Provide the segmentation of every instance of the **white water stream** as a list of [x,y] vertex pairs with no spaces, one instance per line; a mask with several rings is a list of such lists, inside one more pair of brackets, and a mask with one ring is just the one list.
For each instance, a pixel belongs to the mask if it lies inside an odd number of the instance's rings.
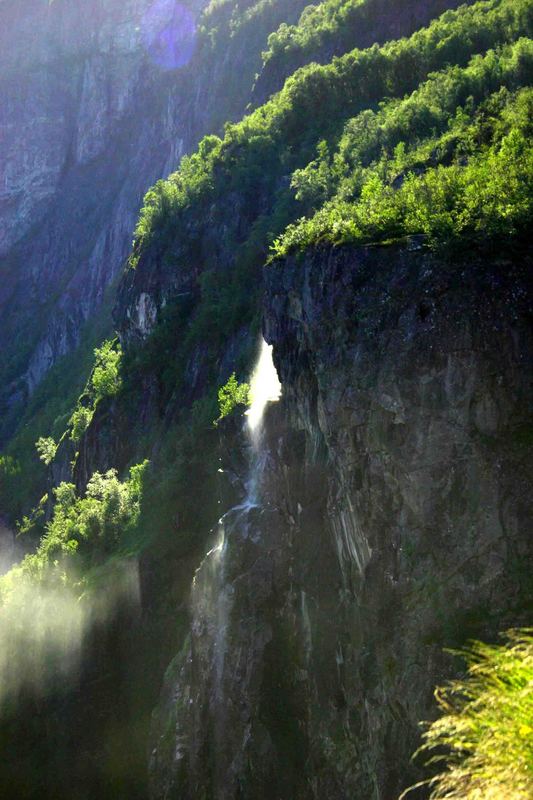
[[263,444],[264,414],[269,403],[277,401],[281,395],[281,387],[272,358],[272,349],[263,339],[258,359],[250,383],[250,407],[246,414],[246,432],[251,445],[251,452],[247,479],[245,483],[246,491],[243,501],[226,512],[218,522],[218,543],[208,553],[197,572],[193,584],[193,631],[207,633],[212,642],[211,659],[211,669],[214,693],[218,706],[217,718],[223,736],[223,713],[224,675],[227,647],[227,636],[232,606],[233,588],[227,574],[227,551],[228,541],[234,535],[245,539],[251,530],[250,519],[251,512],[260,506],[259,494],[261,477],[266,462],[266,453]]
[[262,424],[265,410],[269,402],[278,401],[281,395],[281,385],[273,362],[272,347],[263,340],[258,361],[252,376],[250,386],[250,409],[246,412],[248,429],[254,447],[258,447],[262,428]]

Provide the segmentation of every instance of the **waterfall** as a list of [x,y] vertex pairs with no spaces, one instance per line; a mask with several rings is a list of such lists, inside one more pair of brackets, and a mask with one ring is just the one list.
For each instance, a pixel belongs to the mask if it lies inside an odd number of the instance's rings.
[[192,601],[194,650],[198,659],[196,666],[197,673],[209,673],[210,695],[209,705],[214,734],[217,744],[215,751],[219,756],[223,750],[227,723],[226,695],[225,688],[231,666],[226,663],[230,654],[229,641],[231,628],[234,593],[230,543],[249,541],[256,543],[261,535],[257,516],[261,514],[261,478],[267,459],[267,453],[264,444],[264,414],[269,403],[277,401],[281,394],[281,386],[273,363],[272,349],[263,339],[258,359],[250,381],[250,406],[246,414],[245,433],[250,444],[248,469],[243,500],[224,514],[219,521],[216,542],[204,559],[193,580]]
[[273,362],[272,347],[262,340],[259,358],[251,379],[250,390],[250,407],[247,413],[247,427],[254,447],[258,447],[260,438],[265,410],[269,402],[276,402],[281,396],[281,385]]
[[244,506],[251,508],[258,506],[258,496],[260,477],[264,467],[266,454],[262,441],[264,414],[269,403],[278,401],[281,395],[281,385],[273,362],[272,347],[262,340],[261,347],[258,360],[250,381],[250,406],[246,414],[246,430],[251,446],[251,454]]
[[[226,544],[227,523],[235,524],[235,520],[253,508],[257,508],[259,503],[258,495],[259,485],[259,479],[263,468],[265,454],[262,447],[262,441],[264,414],[269,403],[278,401],[281,395],[281,385],[273,361],[272,352],[273,348],[262,339],[259,356],[250,381],[250,404],[246,414],[246,424],[245,429],[251,445],[251,455],[247,480],[245,482],[245,496],[242,503],[233,507],[222,516],[218,524],[218,535],[216,544],[207,554],[204,562],[211,559],[219,563]],[[203,563],[195,578],[195,584],[203,567]]]

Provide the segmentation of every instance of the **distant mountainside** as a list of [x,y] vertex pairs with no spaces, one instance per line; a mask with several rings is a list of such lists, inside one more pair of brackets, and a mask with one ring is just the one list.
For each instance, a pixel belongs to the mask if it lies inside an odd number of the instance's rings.
[[[205,0],[109,3],[99,0],[5,1],[0,8],[1,79],[0,158],[3,168],[0,201],[0,254],[3,278],[0,293],[2,364],[2,439],[8,438],[37,387],[57,360],[91,340],[91,329],[86,326],[105,305],[107,287],[116,279],[129,252],[137,215],[145,192],[158,178],[167,176],[204,133],[217,132],[228,119],[239,119],[248,103],[268,34],[281,22],[295,21],[304,3],[209,3]],[[165,49],[165,37],[173,37],[174,54]]]

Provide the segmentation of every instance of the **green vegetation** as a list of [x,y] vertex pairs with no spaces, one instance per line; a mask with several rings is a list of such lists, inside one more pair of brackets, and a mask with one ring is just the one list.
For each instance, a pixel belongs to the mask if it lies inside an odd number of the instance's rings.
[[[136,231],[130,268],[137,268],[142,260],[160,259],[166,273],[187,276],[187,289],[174,298],[170,294],[155,331],[145,344],[127,356],[127,381],[137,381],[140,374],[156,374],[164,405],[180,392],[198,399],[197,388],[183,386],[192,359],[204,353],[203,393],[216,395],[218,354],[222,345],[241,331],[258,327],[262,270],[272,246],[276,255],[307,246],[322,238],[335,242],[383,239],[413,231],[427,233],[437,242],[456,234],[465,240],[486,225],[503,240],[520,231],[528,217],[526,190],[528,156],[523,145],[529,129],[522,116],[529,100],[519,92],[531,79],[531,46],[526,38],[532,29],[533,13],[527,0],[488,0],[447,13],[407,39],[351,52],[323,67],[312,63],[289,78],[282,91],[239,123],[227,125],[224,137],[207,136],[195,153],[183,159],[179,171],[147,193]],[[473,187],[484,179],[485,159],[491,174],[482,205]],[[508,167],[518,177],[514,183],[502,181]]]
[[70,437],[73,442],[78,443],[89,426],[94,414],[94,410],[95,409],[78,404],[73,412],[69,422],[70,428]]
[[[268,48],[263,54],[264,69],[269,73],[286,74],[311,61],[323,62],[331,59],[332,54],[340,55],[358,46],[369,45],[382,39],[392,27],[407,29],[414,27],[412,0],[398,0],[393,4],[380,0],[323,0],[305,8],[297,24],[292,25],[284,23],[268,37]],[[436,16],[443,4],[428,2],[427,19]],[[420,8],[415,12],[418,20],[422,12]]]
[[90,377],[84,392],[80,398],[69,421],[70,437],[73,442],[79,442],[92,420],[96,407],[100,401],[107,397],[112,397],[116,395],[121,387],[120,367],[121,351],[118,340],[111,341],[107,340],[98,348],[94,350],[95,363]]
[[101,347],[95,350],[95,364],[90,383],[94,396],[96,402],[108,396],[112,396],[116,394],[120,388],[121,382],[119,371],[121,351],[117,341],[112,342],[108,340],[103,343]]
[[[471,93],[464,107],[457,106],[454,117],[448,118],[445,133],[418,140],[409,148],[393,135],[389,139],[392,153],[386,151],[384,142],[391,129],[402,115],[409,120],[413,97],[401,104],[393,104],[373,117],[366,114],[349,125],[338,152],[332,158],[323,149],[314,163],[294,176],[293,183],[302,202],[317,206],[327,193],[330,197],[314,215],[289,226],[283,236],[275,241],[272,249],[274,256],[284,256],[292,250],[304,249],[320,241],[340,243],[384,240],[410,234],[425,234],[434,245],[473,242],[484,245],[524,233],[532,222],[531,187],[533,179],[533,152],[530,145],[532,131],[533,91],[527,88],[512,94],[504,87],[477,106]],[[521,41],[510,52],[519,64],[528,59],[533,63],[533,47],[529,41]],[[385,154],[366,167],[365,156],[378,139]],[[430,107],[422,105],[415,112],[415,119]],[[432,116],[446,118],[437,105]],[[505,66],[504,58],[496,60],[500,70]],[[356,139],[362,135],[365,140],[360,147]],[[376,122],[374,142],[370,131]],[[485,60],[496,61],[495,53]],[[483,61],[476,58],[476,68]],[[434,78],[432,88],[439,83]]]
[[[121,359],[121,352],[118,341],[106,341],[93,351],[95,362],[88,382],[71,415],[61,415],[53,427],[54,433],[58,434],[58,442],[53,436],[39,436],[35,444],[35,449],[41,462],[47,467],[53,462],[60,444],[67,433],[74,443],[79,442],[89,425],[99,402],[106,398],[116,395],[121,387],[120,365]],[[31,462],[27,473],[22,469],[28,462],[6,454],[0,457],[0,500],[2,509],[11,511],[13,516],[19,518],[18,528],[21,534],[39,536],[43,530],[44,514],[44,505],[48,497],[44,496],[39,503],[35,506],[38,489],[43,494],[46,483],[43,479],[45,476],[41,466],[34,477]],[[24,453],[28,435],[14,438],[15,452],[19,449]],[[36,422],[40,421],[37,415]]]
[[57,450],[57,445],[52,437],[40,437],[36,443],[36,448],[42,462],[47,466],[53,461]]
[[296,25],[282,24],[278,30],[270,35],[268,41],[268,48],[263,57],[265,63],[273,59],[280,60],[296,53],[306,53],[315,52],[321,48],[327,39],[335,38],[335,44],[339,46],[338,36],[347,37],[352,32],[354,27],[361,24],[362,18],[368,14],[369,10],[374,11],[374,3],[364,0],[325,0],[317,4],[307,6]]
[[[502,46],[530,33],[533,19],[531,5],[523,0],[490,0],[446,14],[409,38],[350,53],[325,66],[310,64],[290,78],[281,92],[238,124],[228,126],[223,140],[213,136],[205,138],[196,153],[182,161],[180,171],[148,192],[137,228],[131,266],[135,266],[144,251],[153,246],[169,251],[176,231],[181,231],[177,260],[199,265],[216,248],[219,263],[231,262],[230,282],[244,272],[247,279],[233,286],[228,307],[238,303],[250,285],[250,268],[259,268],[269,247],[277,238],[276,253],[281,254],[294,247],[303,247],[330,231],[330,238],[371,238],[378,234],[428,229],[424,208],[415,219],[409,194],[419,190],[411,181],[392,203],[386,179],[407,149],[414,171],[434,162],[433,149],[448,146],[440,159],[448,167],[455,148],[447,127],[460,124],[459,108],[471,116],[482,101],[503,86],[512,89],[527,84],[531,76],[531,44],[525,40],[508,49]],[[478,162],[467,176],[458,177],[458,170],[430,173],[421,182],[422,196],[429,195],[428,207],[436,200],[435,184],[443,181],[442,215],[436,226],[436,236],[451,203],[453,215],[465,217],[464,228],[479,226],[494,214],[495,229],[506,227],[492,193],[488,195],[489,207],[480,220],[468,199],[463,206],[461,182],[478,180],[486,141],[475,143],[466,156],[457,145],[457,158],[469,157],[480,150]],[[289,224],[311,205],[317,212],[337,186],[340,192],[334,208],[327,206],[312,224],[299,225],[281,236]],[[490,156],[501,169],[520,156],[516,136],[502,151],[495,146]],[[367,178],[359,215],[365,219],[369,207],[373,223],[361,232],[353,215],[353,201]],[[221,289],[228,285],[228,273],[222,280],[211,262],[201,281]],[[414,157],[420,139],[425,136],[426,152]],[[360,175],[360,168],[370,169],[374,160],[377,175]],[[224,225],[225,244],[213,240]],[[522,221],[511,214],[509,232]],[[375,107],[387,97],[406,98],[386,101],[383,111]],[[204,230],[199,220],[210,219],[210,230]],[[204,285],[200,286],[200,307],[204,307]],[[520,202],[522,187],[509,200]],[[292,188],[286,184],[286,174],[292,174]],[[431,71],[445,68],[438,78]],[[483,59],[473,57],[478,53],[488,53]],[[319,145],[318,168],[314,156]],[[336,153],[329,165],[328,152]]]
[[[443,716],[428,726],[424,734],[424,744],[419,752],[430,757],[428,764],[438,765],[439,771],[435,777],[412,788],[430,786],[432,800],[527,800],[533,796],[533,634],[530,629],[507,632],[505,645],[489,645],[476,641],[465,651],[460,653],[467,661],[468,669],[466,678],[437,689],[436,697]],[[401,798],[409,797],[411,788]]]
[[[62,439],[75,406],[94,364],[94,348],[109,336],[111,324],[110,319],[109,296],[101,312],[83,331],[79,349],[58,360],[37,388],[29,400],[25,412],[12,422],[14,433],[0,459],[0,509],[7,514],[12,524],[30,511],[47,489],[47,474],[35,448],[36,441],[41,438],[53,438],[57,443]],[[2,458],[6,458],[17,465],[18,477],[3,478]]]
[[122,482],[118,479],[116,470],[110,470],[104,474],[96,473],[90,478],[85,497],[77,497],[73,483],[61,483],[54,491],[55,500],[53,518],[46,524],[44,534],[35,553],[29,555],[4,578],[0,579],[0,598],[14,589],[19,575],[26,575],[37,581],[64,583],[78,580],[90,568],[102,563],[108,556],[122,552],[126,555],[125,546],[139,518],[143,478],[148,462],[132,467],[127,479]]
[[[356,50],[326,66],[308,65],[288,80],[283,90],[270,101],[237,124],[228,125],[223,141],[215,136],[205,137],[195,154],[183,159],[180,170],[166,181],[160,181],[147,195],[136,231],[133,266],[138,259],[141,251],[154,241],[161,243],[168,240],[177,227],[187,228],[200,203],[236,189],[247,200],[266,190],[276,190],[279,175],[295,168],[326,134],[333,135],[353,111],[368,107],[386,97],[399,97],[414,90],[432,71],[450,63],[464,66],[474,54],[529,33],[533,22],[533,12],[527,0],[489,0],[446,14],[410,38],[362,51]],[[190,238],[196,238],[198,231],[194,229]]]
[[240,383],[237,381],[236,374],[232,373],[226,384],[219,389],[218,395],[218,399],[220,415],[217,421],[219,421],[231,414],[237,406],[248,406],[250,401],[250,385],[247,383]]

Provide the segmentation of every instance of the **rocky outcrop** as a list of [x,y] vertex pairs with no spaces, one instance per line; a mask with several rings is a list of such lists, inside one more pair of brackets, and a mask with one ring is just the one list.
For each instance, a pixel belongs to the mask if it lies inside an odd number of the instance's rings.
[[195,578],[191,598],[190,636],[169,672],[155,723],[152,758],[153,798],[346,798],[390,800],[420,774],[409,760],[419,741],[418,721],[434,714],[432,689],[459,667],[442,648],[460,645],[471,636],[493,637],[500,628],[527,622],[531,583],[528,568],[533,555],[528,527],[531,510],[530,401],[528,364],[532,357],[531,296],[526,277],[530,263],[521,251],[493,257],[443,259],[427,251],[419,240],[389,246],[334,249],[327,247],[273,265],[267,270],[264,327],[283,386],[283,399],[267,413],[258,506],[238,506],[223,519],[223,540],[217,540]]

